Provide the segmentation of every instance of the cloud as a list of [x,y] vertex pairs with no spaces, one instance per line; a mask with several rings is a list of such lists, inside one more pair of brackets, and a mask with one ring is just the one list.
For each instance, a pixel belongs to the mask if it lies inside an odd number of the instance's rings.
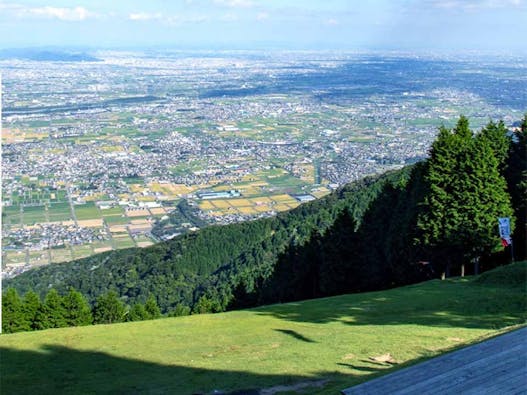
[[336,26],[340,24],[338,20],[331,18],[325,21],[326,26],[327,25],[332,26]]
[[5,16],[19,18],[57,19],[63,21],[83,21],[87,19],[100,17],[101,15],[90,11],[85,8],[80,6],[74,7],[55,7],[51,6],[33,7],[28,7],[20,4],[8,3],[0,4],[0,9]]
[[132,13],[128,15],[128,19],[134,21],[142,21],[155,20],[159,20],[163,19],[163,15],[160,13],[150,14],[152,13]]
[[194,24],[201,23],[208,21],[209,17],[205,15],[192,15],[188,16],[170,15],[165,15],[161,13],[148,13],[139,12],[135,13],[130,13],[127,18],[131,21],[139,22],[158,21],[170,25]]
[[28,9],[29,13],[36,16],[50,18],[54,18],[65,21],[81,21],[85,20],[90,17],[95,15],[83,7],[67,8],[62,8],[47,6],[41,7]]
[[478,11],[487,9],[510,8],[516,8],[525,6],[525,0],[428,0],[426,3],[436,8],[459,11]]
[[253,1],[249,0],[212,0],[213,4],[220,6],[232,8],[249,8],[254,6],[254,5]]

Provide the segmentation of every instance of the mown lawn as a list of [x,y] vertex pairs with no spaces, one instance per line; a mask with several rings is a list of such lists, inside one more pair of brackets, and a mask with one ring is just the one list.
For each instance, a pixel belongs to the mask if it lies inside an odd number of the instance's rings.
[[[526,322],[526,262],[504,267],[476,278],[437,280],[402,288],[379,292],[349,295],[212,315],[191,316],[133,323],[59,329],[0,336],[0,351],[1,393],[10,394],[87,393],[137,394],[141,393],[159,394],[228,393],[245,390],[237,393],[278,393],[279,388],[289,394],[300,388],[310,394],[335,394],[342,389],[395,369],[415,363],[457,347],[479,341]],[[388,353],[392,359],[391,363],[371,359]]]

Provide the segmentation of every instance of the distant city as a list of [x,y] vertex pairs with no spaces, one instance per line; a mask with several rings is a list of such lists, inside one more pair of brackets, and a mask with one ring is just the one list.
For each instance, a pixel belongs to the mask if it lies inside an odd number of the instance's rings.
[[423,160],[441,124],[451,127],[462,113],[469,118],[474,131],[491,120],[503,120],[511,129],[527,109],[527,64],[524,59],[430,58],[398,54],[368,54],[325,52],[133,52],[101,51],[91,55],[32,59],[11,58],[0,60],[3,87],[2,138],[2,277],[10,277],[36,266],[63,262],[114,249],[147,246],[211,224],[226,224],[274,215],[330,193],[348,182]]

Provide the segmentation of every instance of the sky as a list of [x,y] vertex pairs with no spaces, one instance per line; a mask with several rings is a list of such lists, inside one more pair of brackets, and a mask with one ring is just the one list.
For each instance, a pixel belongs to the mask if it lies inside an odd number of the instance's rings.
[[9,1],[0,0],[0,48],[59,46],[95,49],[143,48],[224,49],[307,49],[463,51],[527,52],[527,0],[142,0],[45,0]]

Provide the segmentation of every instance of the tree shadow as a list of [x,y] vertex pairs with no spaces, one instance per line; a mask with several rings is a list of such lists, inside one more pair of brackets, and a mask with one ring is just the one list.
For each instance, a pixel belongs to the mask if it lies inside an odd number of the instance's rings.
[[[306,240],[294,240],[278,255],[271,275],[263,281],[256,298],[258,304],[280,303],[352,293],[359,293],[387,289],[432,279],[438,276],[431,270],[432,264],[425,269],[418,262],[424,259],[422,249],[414,245],[419,204],[423,195],[422,174],[424,170],[422,165],[416,165],[402,173],[395,173],[373,186],[369,197],[364,197],[360,210],[352,205],[341,207],[336,214],[334,221],[322,232],[315,227]],[[357,211],[363,212],[359,220]]]
[[275,331],[283,333],[293,337],[294,338],[301,341],[309,343],[315,343],[317,342],[313,340],[304,336],[301,334],[293,330],[285,329],[274,329]]
[[349,367],[350,369],[367,372],[375,373],[379,372],[379,369],[375,367],[363,366],[356,365],[345,363],[337,363],[337,365],[345,367]]
[[[335,371],[322,371],[311,373],[307,376],[280,374],[269,374],[239,371],[200,368],[151,362],[120,357],[103,352],[78,350],[56,345],[47,345],[37,350],[23,350],[0,347],[1,394],[113,394],[132,395],[139,394],[248,395],[288,393],[295,393],[301,389],[302,393],[318,394],[337,393],[343,389],[390,372],[391,368],[385,365],[371,366],[358,366],[342,363],[336,364],[348,367],[356,372],[343,373]],[[403,367],[417,363],[428,358],[423,357],[398,365]]]
[[336,391],[350,384],[354,384],[365,380],[366,376],[362,377],[334,372],[319,372],[312,376],[269,374],[223,370],[219,367],[215,370],[185,366],[169,365],[119,357],[102,352],[77,350],[62,346],[48,345],[37,351],[22,350],[0,347],[1,390],[3,394],[179,394],[218,394],[241,395],[258,394],[260,390],[276,386],[293,386],[301,383],[305,386],[316,380],[327,380],[330,387]]
[[468,279],[459,278],[444,281],[436,280],[423,284],[377,292],[358,294],[350,294],[332,297],[330,302],[325,298],[315,299],[293,304],[278,304],[255,309],[258,314],[295,322],[323,323],[332,322],[340,322],[351,326],[364,325],[392,325],[413,324],[425,326],[495,329],[522,323],[527,317],[527,301],[524,290],[520,288],[514,289],[506,287],[486,287],[472,282]]

